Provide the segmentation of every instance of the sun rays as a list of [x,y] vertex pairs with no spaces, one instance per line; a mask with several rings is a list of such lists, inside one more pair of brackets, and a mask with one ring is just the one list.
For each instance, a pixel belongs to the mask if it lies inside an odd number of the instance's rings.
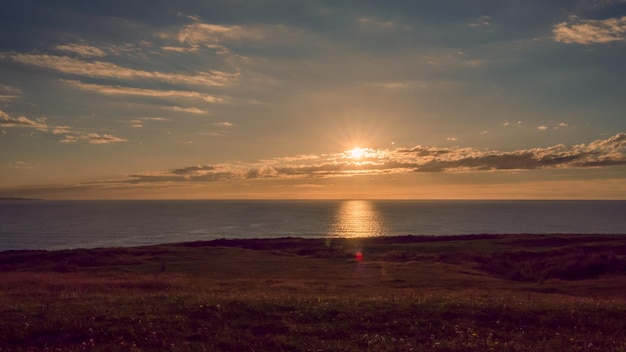
[[365,156],[366,152],[366,149],[358,147],[356,147],[352,149],[348,151],[347,151],[349,155],[352,159],[360,160],[361,159]]
[[387,150],[376,149],[372,148],[362,147],[355,147],[345,151],[340,154],[342,158],[354,163],[358,163],[373,162],[384,158],[386,154]]

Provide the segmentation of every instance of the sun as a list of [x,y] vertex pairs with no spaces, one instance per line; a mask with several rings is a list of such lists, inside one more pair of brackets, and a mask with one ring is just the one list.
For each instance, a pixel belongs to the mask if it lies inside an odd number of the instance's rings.
[[349,154],[351,158],[356,159],[360,159],[364,157],[366,153],[366,149],[357,147],[354,148],[348,151]]

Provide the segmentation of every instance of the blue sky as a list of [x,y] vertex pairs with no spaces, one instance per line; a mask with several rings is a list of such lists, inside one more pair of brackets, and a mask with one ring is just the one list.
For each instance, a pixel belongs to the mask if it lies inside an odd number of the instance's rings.
[[0,195],[67,199],[122,198],[626,198],[626,65],[626,0],[599,1],[267,1],[13,1],[0,6]]

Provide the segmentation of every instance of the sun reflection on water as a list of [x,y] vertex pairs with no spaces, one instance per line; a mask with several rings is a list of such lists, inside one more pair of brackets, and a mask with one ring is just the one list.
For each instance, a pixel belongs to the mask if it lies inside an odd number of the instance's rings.
[[382,236],[387,234],[387,229],[373,202],[365,200],[351,200],[349,201],[343,201],[338,208],[333,221],[330,225],[328,235],[334,237],[343,237],[350,238],[361,237]]

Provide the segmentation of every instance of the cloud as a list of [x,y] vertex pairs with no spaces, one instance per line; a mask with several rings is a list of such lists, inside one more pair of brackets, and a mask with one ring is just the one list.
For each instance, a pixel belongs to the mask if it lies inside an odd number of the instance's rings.
[[71,132],[71,127],[67,126],[54,126],[50,131],[51,133],[56,134],[66,134]]
[[553,31],[555,41],[570,44],[584,44],[605,43],[624,40],[626,33],[626,16],[619,18],[612,18],[600,20],[582,20],[575,17],[570,18],[570,22],[561,22],[554,26]]
[[504,127],[508,127],[514,125],[518,127],[522,125],[523,122],[518,120],[514,124],[508,121],[505,121],[503,124]]
[[391,20],[389,21],[385,21],[372,18],[368,18],[364,17],[365,18],[359,18],[355,22],[363,27],[371,28],[379,30],[387,30],[406,29],[410,29],[410,27]]
[[224,102],[223,98],[208,95],[193,91],[169,90],[159,90],[138,88],[118,86],[111,86],[95,84],[89,84],[74,80],[60,80],[63,82],[83,90],[92,91],[107,95],[127,95],[134,96],[157,97],[176,97],[200,99],[210,103]]
[[222,86],[237,78],[238,74],[231,74],[224,72],[212,70],[208,72],[197,72],[193,75],[189,75],[177,73],[166,73],[155,71],[148,71],[128,68],[107,62],[99,61],[88,61],[62,56],[42,54],[0,53],[0,59],[14,61],[22,64],[50,69],[58,71],[62,73],[94,78],[102,78],[126,80],[137,79],[153,80],[175,84],[183,84],[209,86]]
[[121,142],[125,142],[128,140],[105,133],[101,135],[97,133],[85,133],[75,130],[69,126],[49,126],[46,122],[46,118],[40,118],[35,121],[32,120],[23,116],[17,117],[11,117],[0,109],[0,127],[23,128],[33,128],[40,131],[51,133],[55,135],[62,134],[66,135],[59,142],[63,143],[74,143],[80,141],[86,141],[92,144],[105,144]]
[[196,182],[219,181],[231,180],[237,177],[231,171],[221,170],[217,167],[209,165],[204,165],[202,166],[193,166],[157,172],[148,172],[129,175],[127,179],[119,182],[122,183],[138,184],[142,183],[183,182]]
[[144,127],[143,122],[142,120],[136,119],[134,120],[132,120],[128,121],[132,128],[142,128]]
[[415,171],[421,172],[426,171],[432,172],[455,171],[502,170],[515,170],[551,168],[573,168],[616,165],[626,165],[626,133],[620,133],[608,139],[594,141],[588,145],[582,144],[567,148],[562,145],[509,152],[487,151],[468,149],[462,152],[458,149],[451,149],[440,157],[435,157],[418,165]]
[[189,47],[177,46],[165,46],[161,47],[162,50],[167,51],[182,53],[191,52],[196,52],[199,50],[199,46],[195,45]]
[[263,34],[245,28],[241,26],[227,26],[214,24],[200,23],[195,23],[186,26],[177,33],[176,38],[179,42],[195,44],[200,43],[217,43],[226,39],[235,40],[257,40],[261,38]]
[[38,121],[34,121],[23,116],[15,117],[11,117],[6,113],[0,109],[0,127],[12,127],[33,128],[42,131],[47,131],[48,127],[44,119],[39,119]]
[[5,163],[6,167],[14,169],[18,169],[31,170],[33,169],[33,167],[31,163],[26,161],[17,161],[13,162],[9,161],[10,162]]
[[12,100],[20,98],[22,93],[20,89],[11,86],[5,85],[0,85],[0,102],[9,102]]
[[193,166],[171,170],[170,172],[173,174],[182,175],[189,175],[194,174],[200,172],[208,171],[212,171],[215,170],[215,167],[208,165],[201,166],[199,165],[197,166]]
[[132,128],[143,128],[146,122],[154,121],[156,122],[160,122],[171,121],[170,119],[161,117],[142,117],[130,120],[126,122],[130,124]]
[[74,134],[70,134],[66,135],[64,139],[58,142],[65,143],[75,143],[79,141],[86,141],[91,144],[106,144],[122,142],[126,142],[128,140],[122,138],[111,135],[106,133],[101,135],[97,133],[87,133],[83,134],[78,133]]
[[90,45],[84,44],[64,44],[56,46],[56,49],[60,51],[74,53],[84,57],[101,57],[107,54],[101,49]]
[[562,122],[559,123],[551,126],[551,127],[547,125],[543,125],[537,126],[537,130],[543,131],[547,131],[550,127],[551,128],[554,130],[556,130],[570,126],[566,123]]
[[485,15],[478,17],[476,20],[468,24],[469,27],[485,27],[490,26],[491,17],[486,15]]
[[92,144],[105,144],[122,142],[126,142],[128,140],[126,139],[121,138],[108,134],[106,134],[100,135],[96,133],[88,133],[88,134],[80,136],[81,139],[87,140]]
[[200,108],[192,107],[186,108],[177,106],[174,106],[170,107],[165,107],[166,109],[178,112],[183,112],[187,113],[200,114],[206,113],[207,111],[199,109]]
[[167,118],[161,117],[142,117],[141,120],[150,121],[158,121],[162,122],[166,121],[170,121],[172,120]]
[[584,166],[600,166],[621,165],[626,164],[626,133],[620,133],[605,140],[597,140],[587,145],[582,144],[578,145],[573,148],[576,152],[582,154],[586,153],[594,156],[593,158],[589,157],[584,160]]
[[582,168],[626,165],[626,133],[620,133],[607,139],[597,140],[588,144],[583,144],[567,147],[561,144],[543,148],[534,148],[507,152],[503,151],[468,148],[445,148],[418,146],[411,148],[398,148],[391,150],[380,150],[368,149],[367,156],[359,159],[351,158],[347,152],[319,155],[302,155],[264,160],[249,164],[241,163],[192,166],[160,171],[133,174],[122,180],[112,181],[116,183],[199,182],[256,179],[310,179],[334,177],[348,177],[356,175],[366,175],[451,172],[472,172],[506,170],[529,170],[553,168]]
[[411,82],[399,81],[391,81],[387,82],[372,82],[367,85],[378,88],[387,89],[404,89],[413,87],[415,84]]
[[286,42],[296,42],[302,40],[305,33],[301,30],[281,25],[259,25],[251,26],[233,25],[229,26],[225,25],[196,22],[185,26],[175,34],[161,33],[160,38],[174,38],[180,43],[188,44],[193,46],[198,45],[207,45],[232,42],[265,42],[269,43]]
[[563,128],[570,126],[566,123],[562,122],[552,128],[556,130],[558,129]]

